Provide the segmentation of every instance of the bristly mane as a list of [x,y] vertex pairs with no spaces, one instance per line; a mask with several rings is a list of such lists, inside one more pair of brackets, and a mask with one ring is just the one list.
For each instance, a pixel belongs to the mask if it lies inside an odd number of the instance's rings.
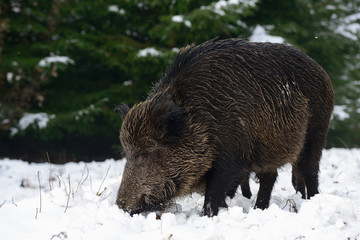
[[[155,85],[152,89],[148,97],[149,100],[152,96],[153,98],[154,93],[158,91],[171,83],[171,81],[182,74],[186,72],[189,67],[200,57],[208,54],[209,51],[213,51],[216,49],[222,49],[224,44],[239,44],[239,42],[231,42],[224,40],[219,40],[217,37],[212,39],[197,46],[194,43],[182,48],[176,56],[173,62],[167,71]],[[245,40],[242,42],[246,42]]]

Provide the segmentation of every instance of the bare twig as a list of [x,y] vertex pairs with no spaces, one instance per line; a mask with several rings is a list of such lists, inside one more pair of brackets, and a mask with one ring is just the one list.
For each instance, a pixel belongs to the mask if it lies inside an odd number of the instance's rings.
[[66,239],[67,239],[67,233],[65,232],[60,232],[59,234],[55,235],[54,234],[50,240],[54,239],[52,238]]
[[61,180],[59,175],[57,173],[56,176],[58,178],[59,184],[59,189],[61,186]]
[[[49,181],[49,185],[50,191],[52,190],[51,179],[51,175],[52,171],[50,171],[48,181]],[[46,152],[47,159],[49,164],[51,164],[50,158],[48,152]]]
[[52,191],[51,178],[52,171],[50,171],[49,174],[49,178],[48,179],[50,191]]
[[69,193],[67,194],[68,196],[66,207],[64,212],[65,214],[68,208],[69,201],[71,193],[71,187],[70,178],[70,174],[68,175],[69,185]]
[[17,208],[17,204],[14,202],[14,198],[12,196],[12,202]]
[[86,169],[87,173],[86,176],[82,182],[81,185],[84,184],[87,179],[88,179],[89,175],[89,169],[87,164],[85,164]]
[[6,202],[6,201],[5,199],[1,205],[0,203],[0,209]]
[[360,233],[356,235],[354,239],[357,240],[359,238],[357,238],[360,234]]
[[46,152],[48,163],[51,164],[50,159],[48,152]]
[[96,196],[100,196],[107,190],[106,186],[103,191],[99,193],[100,192],[95,193],[98,195]]
[[176,211],[175,213],[179,213],[178,205],[177,204],[176,199],[174,199],[174,200]]
[[[107,196],[101,199],[100,202],[101,202],[108,198],[112,193],[111,191]],[[104,192],[106,190],[105,188]]]
[[[87,166],[87,164],[85,164],[81,177],[76,189],[75,194],[79,189],[79,187],[83,185],[83,184],[87,179],[89,175],[89,170]],[[82,180],[86,169],[87,173],[87,174],[85,178],[83,179],[85,180]]]
[[170,234],[168,238],[168,240],[172,240],[171,239],[173,236],[173,234]]
[[285,206],[281,209],[284,209],[288,204],[289,206],[289,211],[291,212],[292,209],[296,214],[298,212],[297,205],[296,207],[296,202],[292,199],[288,199],[286,202]]
[[101,195],[105,190],[101,193],[100,194],[100,190],[107,176],[111,166],[110,164],[105,175],[99,188],[99,189],[96,194],[97,196],[101,196]]
[[36,213],[35,218],[37,221],[38,212],[38,208],[36,208]]
[[300,239],[304,239],[306,237],[301,235],[297,237],[296,236],[295,240]]
[[40,177],[41,179],[40,172],[39,170],[37,173],[39,186],[40,198],[40,205],[39,212],[41,213],[42,206],[42,202],[41,189],[41,181]]

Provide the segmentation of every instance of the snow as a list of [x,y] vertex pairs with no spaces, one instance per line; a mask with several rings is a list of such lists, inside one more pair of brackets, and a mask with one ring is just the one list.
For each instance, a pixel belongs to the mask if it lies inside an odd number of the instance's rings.
[[25,129],[31,124],[35,122],[36,122],[39,128],[45,128],[49,120],[55,118],[55,115],[49,115],[45,113],[25,113],[23,117],[20,119],[19,124],[20,129],[24,130]]
[[21,76],[20,75],[16,75],[16,77],[13,72],[7,72],[6,77],[8,83],[13,83],[15,78],[16,81],[20,81],[21,80]]
[[[334,27],[336,32],[348,38],[356,41],[357,40],[360,33],[360,23],[357,22],[360,20],[360,12],[344,17],[346,18],[340,19],[337,20],[340,22],[337,27]],[[336,25],[334,22],[333,25]]]
[[176,47],[175,47],[171,49],[172,52],[177,53],[178,53],[180,49]]
[[175,22],[183,22],[183,15],[176,15],[172,17],[172,21]]
[[65,64],[69,64],[67,63],[74,64],[75,62],[73,60],[66,56],[60,56],[52,55],[54,56],[50,56],[43,59],[39,61],[39,66],[43,67],[47,67],[51,65],[51,63],[55,63],[59,62]]
[[[240,5],[244,8],[252,7],[250,8],[254,8],[258,1],[259,0],[220,0],[209,6],[201,6],[200,9],[205,10],[211,10],[215,13],[221,16],[225,16],[225,12],[224,9],[229,9],[233,6],[242,4]],[[240,14],[242,13],[242,9],[237,9],[237,13]]]
[[266,32],[265,28],[259,25],[257,25],[254,30],[252,34],[249,38],[249,41],[252,42],[265,42],[280,43],[284,43],[284,38],[278,36],[274,36],[270,35]]
[[175,22],[181,23],[183,22],[187,27],[191,27],[192,24],[191,23],[189,20],[184,20],[184,16],[182,15],[176,15],[172,17],[172,21]]
[[12,72],[8,72],[6,75],[7,80],[10,84],[11,83],[14,75]]
[[[3,119],[1,122],[1,124],[6,124],[10,123],[10,120],[8,119]],[[0,106],[1,108],[1,103]],[[0,114],[0,116],[1,116],[1,115]]]
[[123,9],[119,9],[119,7],[115,5],[110,5],[108,9],[108,11],[118,13],[121,15],[124,15],[125,14],[125,10]]
[[225,8],[229,7],[229,5],[239,5],[240,3],[242,4],[246,7],[251,6],[249,7],[253,7],[256,5],[257,1],[257,0],[221,0],[217,2],[216,2],[214,6],[214,12],[218,14],[219,15],[224,16],[225,14],[226,13],[222,10]]
[[[309,200],[304,200],[296,193],[291,184],[291,166],[287,165],[280,169],[278,180],[274,187],[269,208],[265,210],[253,209],[254,201],[259,187],[252,175],[250,183],[253,195],[252,199],[243,198],[240,190],[233,200],[227,199],[229,209],[221,209],[218,216],[211,218],[199,216],[204,197],[196,193],[177,200],[176,205],[161,215],[158,221],[155,213],[142,214],[131,217],[118,208],[114,203],[126,160],[107,159],[103,162],[79,163],[68,163],[64,165],[56,165],[47,163],[39,164],[29,164],[20,160],[0,159],[0,181],[2,185],[0,189],[0,239],[54,239],[101,239],[105,240],[120,239],[268,239],[325,239],[329,240],[348,239],[360,239],[360,149],[330,149],[323,152],[320,175],[320,193]],[[39,179],[41,184],[41,197],[40,199]]]
[[130,86],[134,83],[133,82],[132,80],[127,80],[123,82],[123,85],[126,86]]
[[350,117],[349,113],[348,113],[345,111],[347,107],[344,105],[335,105],[334,108],[333,113],[333,117],[335,116],[340,120],[342,121],[349,118]]
[[353,23],[351,24],[341,25],[337,27],[338,28],[334,31],[350,39],[355,41],[359,39],[358,38],[356,34],[360,33],[360,24],[358,23]]
[[49,115],[47,113],[43,113],[39,112],[41,113],[25,113],[21,119],[19,121],[17,128],[11,128],[11,133],[10,135],[12,136],[18,133],[18,130],[24,130],[30,125],[34,123],[40,128],[45,128],[50,119],[54,119],[55,118],[55,114]]
[[[357,41],[359,37],[360,33],[360,13],[358,9],[357,8],[356,4],[355,4],[351,1],[347,3],[343,3],[339,2],[339,6],[327,5],[327,9],[331,10],[340,9],[344,11],[346,15],[342,14],[332,14],[330,23],[329,24],[328,28],[341,35],[352,40]],[[325,22],[324,25],[326,25]]]
[[161,52],[157,50],[153,47],[149,47],[144,49],[143,49],[138,52],[137,56],[140,57],[153,56],[157,56],[161,55]]

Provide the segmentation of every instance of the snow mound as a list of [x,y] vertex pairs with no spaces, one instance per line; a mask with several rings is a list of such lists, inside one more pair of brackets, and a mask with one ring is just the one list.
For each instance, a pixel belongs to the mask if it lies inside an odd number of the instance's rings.
[[187,27],[191,27],[192,24],[191,23],[189,20],[184,20],[184,16],[182,15],[176,15],[172,17],[172,20],[173,22],[184,23]]
[[143,49],[138,52],[137,56],[140,57],[154,56],[158,56],[161,55],[161,52],[157,50],[153,47],[149,47],[144,49]]
[[25,113],[21,119],[19,121],[17,128],[11,128],[11,132],[10,135],[12,136],[18,133],[19,129],[22,130],[24,130],[34,123],[40,128],[45,128],[50,120],[55,118],[56,115],[55,114],[49,115],[46,113]]
[[253,195],[252,199],[243,198],[240,190],[232,200],[227,199],[229,209],[221,209],[218,216],[211,218],[200,216],[204,196],[195,193],[177,200],[175,205],[160,216],[158,212],[131,216],[118,208],[115,203],[116,196],[126,161],[110,159],[103,162],[79,163],[69,163],[64,165],[42,164],[30,164],[23,161],[6,159],[0,160],[0,181],[2,185],[0,192],[0,239],[54,239],[102,239],[106,240],[119,239],[237,239],[334,239],[355,239],[360,237],[360,149],[332,149],[324,151],[321,163],[320,180],[320,193],[309,200],[304,200],[296,193],[291,184],[291,165],[286,165],[280,169],[278,180],[274,187],[269,208],[263,211],[253,208],[258,188],[255,177],[251,175],[250,184]]
[[52,64],[50,63],[61,63],[66,64],[70,63],[71,64],[75,64],[74,60],[73,60],[66,56],[58,56],[54,55],[54,56],[45,57],[44,59],[40,60],[39,65],[39,66],[44,67],[48,67]]
[[284,38],[278,36],[274,36],[270,35],[266,32],[265,28],[259,25],[257,25],[249,39],[250,42],[266,42],[279,43],[283,43],[285,42]]

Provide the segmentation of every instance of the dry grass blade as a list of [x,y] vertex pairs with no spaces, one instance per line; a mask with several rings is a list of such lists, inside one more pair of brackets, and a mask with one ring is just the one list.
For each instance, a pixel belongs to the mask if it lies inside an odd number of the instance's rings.
[[17,208],[17,204],[14,202],[14,198],[12,196],[12,204],[16,206]]
[[5,199],[1,205],[0,203],[0,209],[6,202],[6,201]]
[[301,235],[295,238],[295,240],[299,240],[297,239],[301,240],[299,239],[305,239],[306,237]]
[[356,235],[354,239],[357,240],[358,240],[358,236],[360,235],[360,233]]
[[[82,186],[87,179],[89,175],[89,170],[87,166],[87,164],[85,164],[82,174],[76,189],[75,192],[75,193],[78,192],[80,186]],[[86,169],[87,172],[86,177],[84,179],[83,181],[83,177]]]
[[66,192],[67,196],[68,196],[66,206],[64,212],[65,214],[66,212],[67,211],[70,198],[71,192],[71,187],[70,174],[68,175],[69,185],[69,193]]
[[[109,194],[102,198],[99,202],[101,202],[105,200],[110,196],[112,195],[112,192],[109,193]],[[105,187],[105,190],[103,192],[107,189]]]
[[39,186],[40,198],[40,204],[39,211],[41,214],[42,206],[42,200],[41,189],[42,191],[41,186],[41,181],[40,177],[41,179],[40,172],[39,170],[37,173]]
[[110,164],[105,175],[99,188],[96,194],[97,196],[101,196],[101,195],[106,189],[102,192],[100,193],[101,188],[107,176],[111,166]]
[[288,204],[289,206],[289,211],[292,212],[292,211],[296,213],[298,213],[298,208],[297,210],[296,202],[292,199],[288,199],[286,202],[285,206],[281,209],[284,209]]
[[48,163],[51,164],[50,159],[48,152],[46,152]]
[[36,208],[36,213],[35,218],[37,221],[38,212],[38,208]]
[[59,175],[57,174],[55,174],[58,180],[59,185],[59,189],[61,186],[61,180]]
[[[51,178],[52,171],[50,171],[49,174],[49,178],[48,179],[50,191],[52,191]],[[46,152],[47,159],[49,164],[51,164],[50,158],[48,152]]]
[[52,177],[51,176],[52,172],[50,170],[49,174],[48,183],[49,183],[49,187],[50,191],[52,191],[52,187],[51,182]]
[[67,234],[66,232],[60,232],[59,234],[55,235],[54,234],[50,240],[54,239],[54,238],[58,239],[62,239],[63,240],[68,239]]

